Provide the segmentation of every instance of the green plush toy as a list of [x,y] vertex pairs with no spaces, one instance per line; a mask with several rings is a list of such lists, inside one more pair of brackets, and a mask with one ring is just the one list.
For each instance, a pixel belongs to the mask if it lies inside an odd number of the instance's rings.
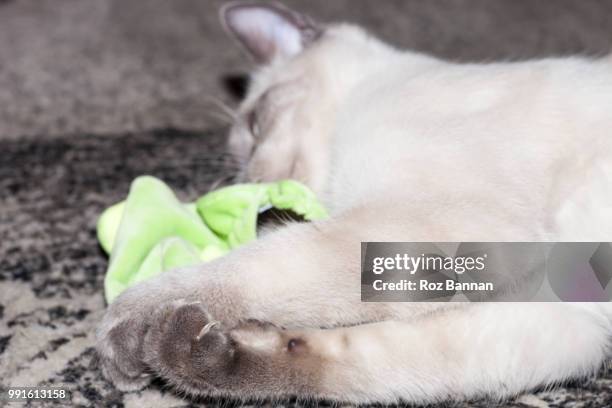
[[109,304],[127,287],[165,271],[182,266],[192,265],[220,257],[236,247],[255,239],[258,214],[270,208],[290,210],[309,221],[326,217],[326,212],[309,189],[296,181],[287,180],[274,183],[242,184],[226,187],[204,195],[194,203],[185,204],[180,202],[166,184],[152,176],[140,176],[133,181],[127,199],[106,209],[97,222],[98,241],[110,258],[105,280],[105,295]]

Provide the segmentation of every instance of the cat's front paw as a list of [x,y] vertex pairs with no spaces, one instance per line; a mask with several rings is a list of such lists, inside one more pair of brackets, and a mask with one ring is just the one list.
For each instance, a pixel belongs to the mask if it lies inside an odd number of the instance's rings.
[[296,394],[296,387],[304,387],[304,377],[300,374],[310,353],[304,340],[270,324],[253,321],[247,321],[230,328],[215,320],[200,303],[174,302],[157,311],[156,324],[147,333],[144,346],[145,353],[144,362],[157,374],[179,389],[195,395],[216,395],[253,398],[292,395]]

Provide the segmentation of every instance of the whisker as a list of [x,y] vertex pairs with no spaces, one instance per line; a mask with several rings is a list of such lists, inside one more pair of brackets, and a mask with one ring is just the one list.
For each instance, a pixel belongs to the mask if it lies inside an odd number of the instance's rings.
[[238,120],[238,112],[233,108],[219,98],[212,96],[207,97],[209,103],[210,103],[214,106],[219,109],[220,113],[225,114],[227,118],[234,122]]
[[232,184],[228,182],[231,182],[234,176],[232,175],[227,175],[221,177],[212,183],[209,187],[209,191],[212,191],[217,189],[222,186],[226,183],[230,184]]
[[231,125],[234,123],[234,119],[230,117],[229,118],[225,112],[211,111],[209,111],[208,114],[215,119],[221,122],[221,125]]
[[194,159],[187,161],[178,159],[170,160],[166,159],[164,162],[164,167],[185,166],[187,165],[192,166],[202,166],[219,168],[234,169],[239,170],[244,167],[240,161],[234,160],[228,157],[224,159],[209,159],[205,158],[203,159]]

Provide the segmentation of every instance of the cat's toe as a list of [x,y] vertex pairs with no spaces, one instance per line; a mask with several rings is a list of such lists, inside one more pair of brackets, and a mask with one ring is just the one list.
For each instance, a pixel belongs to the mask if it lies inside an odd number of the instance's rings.
[[145,353],[144,360],[148,367],[171,382],[184,388],[188,388],[192,385],[199,388],[210,385],[209,379],[217,375],[223,375],[223,371],[233,356],[233,345],[220,323],[213,319],[200,303],[180,301],[175,301],[162,306],[156,311],[155,322],[147,333],[144,346]]
[[143,388],[150,382],[152,376],[147,371],[143,359],[142,345],[147,329],[147,324],[143,319],[135,318],[130,318],[123,320],[118,320],[107,314],[98,332],[97,351],[101,368],[105,376],[119,389],[125,391],[131,391]]

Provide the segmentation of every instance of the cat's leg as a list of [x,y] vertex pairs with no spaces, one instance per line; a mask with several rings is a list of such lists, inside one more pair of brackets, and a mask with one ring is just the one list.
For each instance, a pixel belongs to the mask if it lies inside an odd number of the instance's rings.
[[566,304],[489,303],[471,304],[467,308],[447,310],[412,322],[389,321],[335,329],[284,330],[268,325],[247,322],[231,330],[222,324],[214,325],[204,308],[198,304],[170,305],[160,313],[145,341],[145,358],[154,370],[180,389],[199,395],[226,395],[242,398],[297,396],[321,398],[359,403],[404,401],[421,403],[486,396],[502,399],[535,387],[591,374],[601,365],[610,349],[610,321],[600,313]]
[[[368,208],[349,212],[337,218],[314,224],[293,224],[269,234],[221,259],[204,265],[166,273],[128,289],[111,304],[98,330],[98,349],[104,371],[120,388],[133,389],[145,385],[149,379],[143,359],[143,339],[158,315],[157,310],[172,302],[186,303],[200,301],[212,318],[230,327],[245,319],[256,319],[287,327],[329,327],[354,324],[391,318],[406,318],[428,308],[423,304],[408,305],[360,302],[360,241],[401,239],[406,236],[405,213]],[[417,229],[409,226],[414,237]]]

